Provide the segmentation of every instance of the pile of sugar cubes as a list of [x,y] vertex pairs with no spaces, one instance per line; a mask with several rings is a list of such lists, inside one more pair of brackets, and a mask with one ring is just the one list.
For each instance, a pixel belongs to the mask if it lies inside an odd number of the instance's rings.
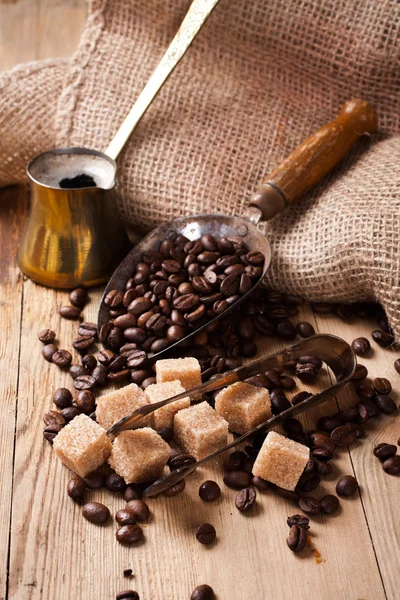
[[[189,396],[158,409],[140,422],[140,428],[122,432],[112,444],[105,432],[113,425],[139,408],[180,394],[201,384],[201,370],[197,358],[160,359],[156,364],[156,383],[147,387],[144,391],[134,383],[100,397],[97,403],[96,415],[97,423],[83,413],[76,417],[60,431],[54,440],[53,446],[56,454],[67,467],[83,478],[106,462],[128,483],[140,483],[153,480],[162,476],[171,451],[169,444],[157,433],[166,428],[173,430],[173,439],[179,447],[199,460],[226,445],[228,441],[228,430],[243,434],[269,419],[272,415],[268,391],[241,381],[221,390],[215,397],[215,410],[205,400],[191,406]],[[309,459],[309,448],[270,431],[254,464],[253,474],[286,489],[294,489]]]

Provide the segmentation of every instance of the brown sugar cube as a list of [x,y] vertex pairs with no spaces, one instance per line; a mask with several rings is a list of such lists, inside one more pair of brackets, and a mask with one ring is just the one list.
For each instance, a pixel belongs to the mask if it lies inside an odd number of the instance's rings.
[[[173,428],[174,415],[180,410],[190,407],[190,399],[186,397],[156,410],[153,414],[153,420],[155,428],[158,432],[164,428]],[[149,403],[153,404],[184,392],[185,390],[179,381],[175,380],[170,382],[151,384],[145,390],[145,395]]]
[[228,424],[206,401],[188,408],[181,410],[174,416],[174,439],[183,450],[195,456],[197,460],[201,459],[227,444]]
[[[124,417],[129,415],[139,408],[148,404],[148,401],[144,394],[143,390],[133,383],[120,389],[102,396],[97,401],[96,414],[96,418],[99,424],[107,430],[114,424]],[[152,416],[151,414],[140,421],[139,427],[147,427],[153,425]]]
[[114,441],[111,454],[109,461],[110,466],[124,479],[127,484],[134,483],[139,483],[156,479],[162,476],[164,468],[170,454],[171,448],[153,429],[146,427],[141,429],[125,431],[120,434]]
[[192,357],[186,357],[188,358],[167,359],[156,361],[156,379],[157,383],[164,383],[170,381],[178,380],[186,391],[202,384],[201,375],[201,370],[200,365],[197,359]]
[[80,476],[83,477],[100,467],[109,457],[111,453],[112,445],[103,428],[89,417],[83,414],[78,415],[58,433],[54,440],[53,445],[56,454],[64,464],[66,466]]
[[309,448],[299,443],[289,439],[275,432],[270,432],[267,436],[257,457],[253,467],[253,475],[260,477],[277,485],[278,486],[287,490],[294,490],[304,470],[309,459]]
[[268,392],[265,388],[257,387],[244,382],[237,382],[221,390],[217,395],[215,399],[215,410],[228,422],[230,430],[239,434],[243,434],[272,417],[271,404]]

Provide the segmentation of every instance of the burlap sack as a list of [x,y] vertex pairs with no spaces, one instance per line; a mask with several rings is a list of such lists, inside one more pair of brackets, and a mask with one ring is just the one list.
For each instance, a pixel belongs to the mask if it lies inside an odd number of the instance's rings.
[[[400,334],[400,251],[399,232],[400,186],[400,4],[387,0],[313,0],[304,3],[297,0],[221,0],[197,39],[136,130],[119,160],[120,212],[125,219],[146,228],[180,215],[210,212],[245,214],[247,202],[257,183],[311,132],[334,117],[345,100],[360,96],[374,105],[379,113],[380,133],[373,140],[361,143],[330,177],[292,208],[263,227],[273,245],[274,257],[268,280],[272,287],[304,296],[310,300],[353,301],[376,299],[384,305],[395,331]],[[48,64],[17,80],[4,74],[0,80],[1,97],[0,184],[19,179],[28,154],[56,145],[82,145],[104,150],[172,39],[190,3],[186,0],[90,0],[86,27],[80,44],[68,67]],[[41,132],[30,130],[26,145],[21,122],[39,121],[37,109],[46,106]],[[47,86],[44,100],[38,81],[45,69]],[[51,124],[56,101],[58,110]],[[4,156],[11,158],[4,168]]]

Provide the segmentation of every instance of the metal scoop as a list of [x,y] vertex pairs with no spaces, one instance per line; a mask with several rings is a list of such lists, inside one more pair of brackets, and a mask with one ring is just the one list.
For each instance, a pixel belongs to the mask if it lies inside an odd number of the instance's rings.
[[136,427],[144,417],[162,407],[185,397],[192,399],[198,399],[203,394],[218,390],[227,386],[284,365],[288,362],[306,355],[318,357],[330,368],[335,378],[335,383],[327,388],[266,421],[238,438],[228,445],[197,462],[180,468],[161,478],[144,491],[144,496],[152,496],[161,493],[184,478],[206,462],[237,446],[258,432],[266,432],[289,417],[293,417],[303,412],[311,410],[323,403],[333,396],[351,379],[356,367],[356,357],[350,345],[340,338],[329,334],[320,334],[311,337],[281,351],[219,376],[215,376],[208,382],[170,398],[154,404],[143,406],[111,427],[106,434],[113,440],[122,431]]

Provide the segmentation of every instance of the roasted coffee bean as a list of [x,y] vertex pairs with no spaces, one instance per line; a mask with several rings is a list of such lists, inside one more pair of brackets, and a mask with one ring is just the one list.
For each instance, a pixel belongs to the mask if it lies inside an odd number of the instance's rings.
[[112,363],[115,359],[115,353],[108,349],[102,349],[97,355],[97,359],[100,364],[107,366]]
[[48,429],[57,433],[60,431],[65,424],[65,420],[61,412],[52,410],[46,413],[45,413],[43,417],[43,421]]
[[104,304],[105,304],[111,308],[115,308],[121,305],[122,304],[123,296],[123,292],[114,289],[114,290],[109,291],[104,300]]
[[136,544],[140,542],[144,539],[143,531],[140,526],[136,525],[124,525],[118,529],[116,533],[116,537],[117,541],[121,543],[121,544],[130,545]]
[[279,414],[284,411],[291,407],[291,403],[290,403],[282,389],[274,389],[270,390],[269,394],[271,402],[271,406],[273,414],[275,415]]
[[141,344],[146,340],[146,333],[141,328],[137,327],[132,327],[125,329],[123,333],[124,338],[130,342],[133,342],[140,345]]
[[[116,596],[116,600],[140,600],[139,594],[135,591],[131,590],[125,590],[121,592],[119,592]],[[125,575],[125,570],[124,573]]]
[[[60,368],[68,368],[71,364],[72,360],[72,356],[71,355],[68,351],[63,349],[58,349],[52,356],[52,362],[55,364]],[[48,345],[43,348],[44,351],[44,349],[49,347],[49,345]]]
[[174,343],[184,338],[187,332],[184,328],[178,325],[171,325],[173,326],[169,327],[166,333],[167,338],[170,343]]
[[358,485],[357,481],[354,477],[350,475],[342,476],[337,483],[336,488],[336,493],[341,497],[349,497],[358,489]]
[[148,362],[147,353],[142,350],[137,349],[132,351],[131,353],[127,354],[127,359],[126,366],[131,369],[136,369],[144,367]]
[[110,333],[113,328],[112,322],[108,322],[103,325],[100,330],[99,335],[100,342],[104,345],[107,344]]
[[320,302],[318,303],[312,303],[312,308],[316,313],[321,314],[328,314],[332,312],[333,310],[333,305],[329,303],[326,303]]
[[258,333],[264,336],[271,336],[275,335],[276,330],[275,325],[270,322],[265,316],[261,315],[257,315],[253,317],[253,324],[255,328]]
[[[146,379],[142,381],[141,385],[143,390],[147,388],[150,385],[156,384],[156,377],[147,377]],[[161,432],[159,432],[161,437],[163,437],[161,434]],[[166,441],[168,441],[167,439],[163,438]],[[168,440],[170,441],[172,440]]]
[[71,375],[72,379],[76,379],[78,377],[89,374],[88,373],[88,371],[81,365],[71,365],[69,369],[69,374]]
[[301,423],[301,422],[294,418],[288,418],[283,421],[283,425],[282,423],[284,429],[289,435],[295,433],[302,433],[303,431],[303,427]]
[[246,454],[241,451],[235,451],[229,455],[224,461],[223,466],[224,471],[228,471],[241,470],[246,459]]
[[[172,441],[173,437],[173,429],[171,428],[166,427],[166,428],[161,429],[158,433],[162,439],[168,443]],[[143,383],[142,386],[143,388]]]
[[86,350],[91,346],[94,344],[95,340],[93,337],[89,336],[81,336],[72,341],[72,345],[77,351],[81,352]]
[[310,363],[300,364],[296,365],[295,373],[298,378],[302,381],[307,382],[313,382],[317,376],[317,370],[314,365]]
[[214,542],[216,538],[216,533],[215,528],[210,523],[205,523],[199,527],[196,532],[196,538],[201,544],[208,545]]
[[253,476],[251,480],[251,485],[258,489],[260,491],[265,491],[271,488],[271,483],[257,476]]
[[224,484],[233,489],[241,489],[250,486],[251,480],[251,475],[245,471],[239,470],[235,470],[233,471],[225,471],[223,478]]
[[354,340],[351,344],[351,346],[356,355],[364,355],[369,352],[371,347],[368,339],[364,337],[359,337]]
[[282,388],[286,391],[291,391],[296,387],[296,383],[295,381],[292,377],[286,376],[281,376],[281,382]]
[[299,322],[296,326],[297,333],[303,338],[307,338],[312,336],[315,335],[315,331],[313,326],[308,322]]
[[394,361],[394,367],[397,372],[400,373],[400,358]]
[[358,364],[357,363],[355,371],[351,378],[351,381],[361,381],[365,379],[368,375],[368,371],[364,365]]
[[100,503],[96,502],[89,502],[84,505],[82,511],[83,516],[89,521],[96,524],[103,524],[108,520],[110,516],[110,512],[108,508],[104,505]]
[[95,397],[92,391],[88,389],[84,389],[80,391],[74,402],[74,403],[79,410],[88,415],[90,415],[95,409]]
[[292,525],[290,529],[289,535],[286,540],[288,547],[294,552],[298,552],[302,550],[306,547],[307,543],[307,530],[301,527],[295,526],[297,525]]
[[105,482],[106,476],[103,472],[99,471],[95,471],[91,473],[90,473],[83,478],[88,488],[93,489],[98,489],[104,486]]
[[82,288],[77,288],[71,291],[69,298],[72,305],[81,309],[84,307],[88,299],[88,294],[86,289]]
[[236,275],[232,274],[233,275],[227,275],[220,285],[220,291],[226,296],[231,296],[237,294],[239,288],[240,280]]
[[399,475],[400,473],[400,455],[396,455],[389,458],[383,462],[382,466],[385,472],[391,475]]
[[337,427],[341,426],[342,425],[342,421],[337,417],[333,416],[334,417],[322,417],[318,420],[317,424],[317,428],[329,434]]
[[294,326],[289,320],[284,320],[278,322],[276,326],[276,335],[282,339],[289,341],[294,340],[297,334],[296,328]]
[[237,509],[241,512],[246,512],[252,509],[256,501],[256,490],[252,487],[248,487],[240,490],[236,497],[235,501],[235,505]]
[[304,515],[295,514],[287,518],[287,524],[290,528],[294,525],[300,528],[307,530],[309,529],[309,518]]
[[171,455],[167,462],[170,469],[172,471],[184,466],[189,466],[195,463],[196,461],[195,457],[189,454],[184,453],[180,453],[172,456]]
[[362,398],[369,399],[374,397],[375,395],[375,390],[371,382],[367,381],[363,381],[357,385],[355,390],[357,395]]
[[95,323],[89,322],[82,322],[79,327],[78,332],[79,336],[85,336],[87,335],[92,337],[96,339],[97,337],[97,326]]
[[376,406],[382,413],[386,414],[390,414],[396,411],[397,409],[396,403],[394,401],[390,396],[386,395],[377,394],[375,398],[374,397],[374,402]]
[[335,445],[341,447],[345,447],[350,445],[356,441],[359,436],[357,435],[358,427],[355,423],[347,423],[336,428],[331,432],[330,436]]
[[300,364],[307,364],[314,365],[314,366],[317,370],[321,369],[323,365],[322,360],[317,357],[309,355],[307,355],[299,357],[298,362]]
[[314,469],[317,474],[321,476],[325,476],[330,475],[333,471],[332,465],[328,462],[320,460],[314,460]]
[[83,479],[76,475],[70,479],[67,485],[67,493],[73,500],[77,502],[81,501],[83,497],[86,490],[86,485]]
[[44,329],[39,333],[38,338],[42,343],[46,344],[50,344],[54,341],[56,337],[56,334],[53,330],[49,329]]
[[152,371],[145,369],[135,369],[131,371],[131,381],[137,385],[141,385],[145,380],[152,376]]
[[105,482],[105,487],[110,491],[116,493],[124,493],[127,487],[126,483],[125,483],[124,479],[115,473],[111,473],[106,476]]
[[377,407],[372,400],[365,399],[362,403],[358,403],[357,407],[359,414],[359,419],[362,424],[364,424],[371,418],[373,418],[379,415],[379,411]]
[[152,353],[158,354],[156,353],[160,352],[169,346],[170,342],[169,342],[168,338],[164,337],[165,338],[158,339],[153,342],[150,349]]
[[53,399],[54,404],[60,409],[63,409],[72,406],[72,395],[70,391],[66,388],[58,388],[54,394]]
[[[96,380],[94,376],[92,375],[82,375],[75,378],[73,383],[74,387],[78,390],[89,390],[93,388],[96,384]],[[93,374],[95,370],[101,368],[97,366],[93,372]]]
[[165,490],[164,489],[163,495],[167,497],[173,497],[181,493],[185,488],[185,479],[182,479]]
[[136,316],[130,313],[125,313],[121,315],[114,319],[114,326],[120,328],[124,330],[131,327],[135,327],[137,325],[138,321],[138,320]]
[[302,511],[308,514],[315,515],[319,514],[321,511],[321,506],[318,500],[311,496],[305,497],[300,497],[299,502],[298,500],[299,507]]
[[73,406],[62,409],[62,414],[66,422],[70,422],[72,420],[77,416],[81,413],[80,412],[76,407]]
[[340,505],[339,501],[337,497],[333,495],[327,495],[322,498],[321,497],[320,504],[321,512],[326,515],[330,515],[336,513]]
[[392,388],[391,384],[389,380],[385,378],[375,378],[373,381],[373,386],[377,394],[384,395],[390,394],[392,390]]
[[358,410],[357,407],[353,407],[353,408],[341,411],[337,413],[338,414],[333,416],[336,417],[342,421],[343,423],[354,422],[358,422],[359,416]]
[[124,493],[124,500],[128,503],[132,500],[140,500],[142,496],[142,491],[140,487],[138,485],[134,484],[129,484],[126,489]]
[[271,382],[272,388],[273,389],[277,389],[282,387],[282,384],[281,379],[278,373],[274,370],[270,370],[265,373],[267,379]]
[[125,355],[119,355],[111,362],[108,368],[109,371],[114,372],[118,372],[125,368],[126,366],[127,360],[127,356]]
[[219,498],[221,494],[221,490],[218,484],[211,480],[207,480],[200,486],[199,491],[199,495],[202,500],[206,502],[214,502]]
[[291,501],[297,502],[300,496],[299,492],[296,490],[287,490],[278,486],[273,485],[272,488],[275,493],[279,496]]
[[150,299],[146,297],[142,296],[141,297],[135,298],[129,305],[127,309],[129,313],[138,316],[143,314],[151,309],[153,305]]
[[215,595],[213,589],[208,585],[206,583],[195,588],[191,595],[190,600],[215,600]]
[[393,334],[386,332],[382,330],[379,329],[374,331],[371,333],[373,340],[379,345],[386,348],[387,347],[394,343],[395,339]]
[[73,320],[78,320],[81,314],[81,309],[77,307],[73,306],[62,306],[59,310],[59,312],[60,316],[66,319]]
[[302,494],[308,493],[316,489],[319,485],[321,481],[321,477],[316,473],[303,473],[295,489]]
[[52,358],[55,353],[56,353],[58,349],[56,348],[58,347],[53,344],[49,343],[49,344],[44,345],[42,349],[42,355],[46,361],[51,362],[52,362]]
[[128,508],[118,510],[115,516],[116,520],[119,525],[135,525],[136,523],[136,518],[135,514],[133,510]]
[[311,397],[313,395],[309,392],[305,391],[302,391],[293,396],[291,400],[293,406]]
[[94,385],[101,386],[106,385],[107,381],[107,368],[100,364],[95,367],[92,372],[92,377],[94,380]]
[[45,428],[43,435],[44,439],[46,439],[49,443],[53,444],[53,442],[58,432],[56,432],[48,430],[48,428]]
[[148,506],[145,502],[140,499],[132,499],[128,502],[126,507],[133,511],[138,522],[143,522],[148,520],[150,516],[150,510]]
[[381,443],[376,446],[375,447],[373,451],[374,455],[382,462],[393,456],[397,453],[397,448],[395,445],[386,443]]

